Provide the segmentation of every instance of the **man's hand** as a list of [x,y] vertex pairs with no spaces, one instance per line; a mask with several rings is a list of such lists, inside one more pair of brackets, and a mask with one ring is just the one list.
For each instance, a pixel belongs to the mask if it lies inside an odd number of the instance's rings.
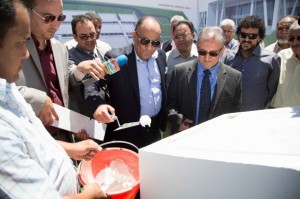
[[111,197],[109,197],[101,190],[100,186],[96,183],[92,183],[85,185],[82,192],[78,194],[74,195],[64,196],[61,198],[66,199],[111,199]]
[[98,121],[102,123],[109,123],[114,122],[114,119],[110,116],[115,114],[115,110],[112,106],[108,105],[104,104],[106,105],[102,105],[97,108],[93,115],[94,118]]
[[58,121],[59,119],[58,115],[53,106],[53,104],[51,98],[48,96],[47,96],[41,111],[38,116],[39,118],[45,126],[49,126],[53,124],[54,119]]
[[98,60],[86,60],[88,61],[83,61],[78,64],[77,69],[81,72],[85,74],[89,74],[90,76],[96,80],[103,79],[106,74],[110,74],[109,73],[107,69],[104,64],[103,64]]
[[182,123],[179,128],[179,132],[187,129],[191,127],[190,126],[193,122],[193,121],[189,119],[185,119]]
[[101,148],[97,143],[90,139],[88,140],[86,140],[74,143],[69,143],[61,141],[57,141],[65,150],[69,156],[70,157],[75,160],[87,160],[85,161],[91,160],[98,151],[102,149]]

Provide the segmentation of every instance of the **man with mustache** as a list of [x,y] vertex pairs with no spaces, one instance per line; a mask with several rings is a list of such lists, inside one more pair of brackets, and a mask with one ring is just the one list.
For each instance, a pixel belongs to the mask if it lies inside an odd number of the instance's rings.
[[265,36],[265,26],[264,21],[257,16],[248,16],[241,20],[237,29],[237,33],[240,44],[239,49],[236,53],[229,50],[224,59],[224,63],[236,69],[242,73],[242,104],[241,111],[247,111],[264,109],[270,101],[275,93],[277,88],[280,70],[280,58],[276,54],[261,47],[260,43]]
[[288,42],[289,30],[290,26],[297,20],[297,17],[295,16],[286,16],[279,19],[279,21],[277,23],[276,34],[277,40],[275,43],[271,44],[265,48],[275,53],[277,53],[282,50],[285,49],[290,48],[290,43]]
[[273,98],[271,102],[270,106],[276,108],[291,106],[299,106],[300,104],[300,64],[300,26],[296,20],[289,28],[290,34],[287,39],[291,47],[287,49],[283,50],[278,53],[281,59],[281,69],[278,87],[276,93]]

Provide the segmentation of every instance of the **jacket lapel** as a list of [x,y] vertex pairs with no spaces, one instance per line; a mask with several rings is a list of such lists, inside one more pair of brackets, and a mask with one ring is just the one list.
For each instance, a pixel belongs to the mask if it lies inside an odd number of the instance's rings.
[[196,107],[197,99],[197,65],[198,59],[196,59],[187,69],[188,71],[186,77],[188,87],[189,91],[191,98],[190,96],[189,102],[192,108],[191,110],[195,110],[193,112],[193,116],[195,117],[196,110],[197,106]]
[[32,38],[29,38],[31,39],[27,42],[28,48],[28,50],[31,56],[34,63],[34,64],[39,72],[40,76],[43,80],[43,82],[46,89],[47,87],[44,76],[43,71],[41,64],[41,63],[36,47],[34,42]]
[[218,70],[218,74],[216,87],[213,101],[214,102],[212,107],[210,111],[210,116],[211,116],[215,109],[215,108],[219,101],[225,85],[226,79],[226,72],[225,68],[224,68],[222,63],[221,63],[219,68]]
[[[128,68],[127,72],[128,78],[131,83],[133,89],[138,103],[140,102],[139,92],[138,79],[138,75],[136,61],[135,51],[134,50],[133,45],[131,45],[132,48],[130,53],[128,55],[128,59],[127,66],[126,67]],[[129,63],[132,65],[128,65]]]

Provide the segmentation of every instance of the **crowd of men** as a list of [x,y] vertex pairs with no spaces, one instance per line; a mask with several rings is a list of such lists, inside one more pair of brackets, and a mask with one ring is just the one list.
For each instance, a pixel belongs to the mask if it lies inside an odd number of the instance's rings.
[[[237,26],[231,19],[226,19],[221,22],[219,27],[204,27],[197,36],[193,23],[180,16],[174,16],[170,22],[171,40],[161,43],[162,26],[154,16],[144,16],[138,20],[132,34],[133,43],[123,48],[115,49],[101,40],[102,21],[98,14],[92,13],[74,16],[71,23],[73,39],[63,45],[53,37],[66,17],[63,13],[63,0],[34,0],[30,1],[18,0],[0,0],[0,15],[3,20],[0,23],[0,90],[1,94],[0,105],[1,152],[0,165],[0,198],[36,198],[107,198],[96,183],[89,184],[79,193],[77,189],[76,174],[69,157],[75,160],[90,160],[100,149],[84,130],[75,134],[51,126],[54,120],[59,120],[60,116],[55,109],[53,104],[60,105],[107,124],[104,142],[119,140],[130,142],[140,148],[162,139],[165,131],[175,134],[223,114],[242,111],[250,111],[300,105],[300,27],[298,18],[294,16],[285,16],[278,21],[276,31],[277,41],[264,49],[262,43],[267,31],[263,19],[256,16],[248,16],[241,20]],[[124,55],[129,59],[119,72],[110,74],[103,61]],[[144,127],[140,125],[114,132],[119,123],[123,124],[138,121],[143,114],[151,117],[151,125]],[[83,83],[90,78],[95,80],[89,84]]]

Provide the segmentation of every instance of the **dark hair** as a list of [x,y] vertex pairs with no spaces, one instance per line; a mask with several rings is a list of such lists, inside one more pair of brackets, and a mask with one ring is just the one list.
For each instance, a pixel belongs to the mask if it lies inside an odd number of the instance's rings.
[[0,47],[4,46],[3,45],[3,42],[9,29],[15,26],[16,22],[16,9],[15,5],[18,3],[21,4],[21,1],[17,0],[0,0],[0,40]]
[[257,16],[251,15],[252,16],[247,16],[239,22],[239,24],[237,28],[237,35],[239,35],[241,31],[242,28],[247,28],[245,29],[252,28],[256,28],[260,31],[259,32],[260,39],[263,39],[265,36],[266,28],[265,30],[265,25],[263,20]]
[[180,20],[175,23],[173,27],[173,33],[175,31],[176,27],[177,27],[181,24],[186,24],[189,28],[191,31],[191,33],[195,33],[193,32],[195,31],[193,23],[190,21],[183,19],[184,20]]
[[135,29],[133,30],[137,31],[145,20],[147,19],[151,19],[157,22],[160,26],[161,29],[161,24],[155,17],[151,16],[143,16],[145,17],[141,17],[136,24]]
[[89,21],[93,22],[91,18],[92,17],[90,17],[86,15],[78,15],[74,16],[74,17],[71,22],[72,29],[72,33],[76,35],[76,27],[77,23],[82,22],[80,23],[84,23],[88,21]]

